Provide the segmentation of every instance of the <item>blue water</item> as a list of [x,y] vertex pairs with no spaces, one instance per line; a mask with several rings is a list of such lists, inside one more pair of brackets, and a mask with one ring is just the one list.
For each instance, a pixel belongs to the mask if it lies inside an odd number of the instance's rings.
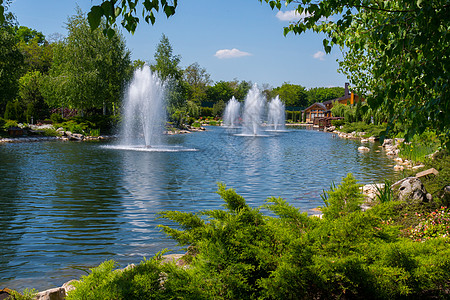
[[3,144],[0,149],[0,289],[6,287],[14,289],[33,288],[40,290],[58,286],[85,273],[79,269],[88,269],[108,259],[114,259],[122,266],[132,263],[138,263],[145,257],[150,257],[164,248],[174,248],[175,243],[164,236],[156,226],[165,220],[156,219],[158,211],[167,210],[195,211],[220,208],[223,203],[216,193],[218,182],[223,182],[243,196],[251,206],[261,206],[269,196],[281,197],[305,212],[322,204],[320,196],[323,189],[328,189],[332,181],[338,182],[350,171],[362,183],[373,183],[392,176],[392,161],[387,158],[378,144],[368,144],[372,151],[365,153],[357,152],[360,142],[335,138],[332,134],[312,130],[296,129],[266,137],[239,137],[221,127],[208,127],[208,131],[167,137],[167,144],[191,151],[151,152],[115,149],[110,147],[114,142],[47,142]]

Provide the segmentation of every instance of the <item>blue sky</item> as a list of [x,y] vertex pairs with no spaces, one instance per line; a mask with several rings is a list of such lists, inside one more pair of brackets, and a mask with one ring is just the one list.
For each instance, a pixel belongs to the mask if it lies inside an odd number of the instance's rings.
[[[293,35],[283,36],[283,27],[289,25],[294,7],[285,7],[281,14],[276,10],[272,11],[270,6],[257,0],[180,0],[175,15],[168,19],[162,14],[158,14],[155,25],[151,26],[142,20],[133,36],[123,30],[127,45],[132,53],[132,58],[152,62],[156,47],[164,33],[169,39],[175,55],[181,55],[181,68],[196,62],[208,71],[213,81],[245,80],[260,84],[268,84],[273,87],[279,86],[284,82],[301,85],[308,88],[315,87],[344,86],[345,76],[337,72],[338,65],[335,59],[342,58],[338,48],[334,48],[330,54],[324,56],[322,44],[323,36],[310,32],[300,36]],[[46,37],[56,32],[66,36],[65,24],[68,16],[73,15],[77,4],[85,13],[100,0],[77,0],[14,0],[10,9],[16,16],[20,25],[27,26],[42,32]]]

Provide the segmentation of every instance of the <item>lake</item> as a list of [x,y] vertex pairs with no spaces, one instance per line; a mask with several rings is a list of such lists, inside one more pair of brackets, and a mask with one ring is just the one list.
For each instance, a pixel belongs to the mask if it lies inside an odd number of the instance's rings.
[[261,206],[269,196],[282,197],[296,207],[307,212],[323,204],[320,197],[323,189],[328,189],[333,181],[337,183],[350,171],[360,183],[381,182],[384,177],[392,177],[392,162],[377,143],[367,145],[372,151],[365,153],[358,152],[359,141],[340,139],[329,133],[304,129],[294,129],[264,137],[251,137],[237,136],[223,127],[208,127],[207,131],[183,135],[167,136],[167,144],[187,151],[158,152],[121,150],[110,146],[115,142],[62,142],[58,141],[3,144],[0,148],[0,288],[22,289],[26,287],[41,290],[59,286],[86,273],[79,269],[88,269],[108,259],[114,259],[123,267],[131,263],[137,264],[145,257],[149,258],[164,248],[174,248],[175,243],[164,236],[156,226],[165,221],[157,219],[157,213],[164,210],[195,211],[220,208],[223,203],[216,193],[218,181],[234,189],[253,207]]

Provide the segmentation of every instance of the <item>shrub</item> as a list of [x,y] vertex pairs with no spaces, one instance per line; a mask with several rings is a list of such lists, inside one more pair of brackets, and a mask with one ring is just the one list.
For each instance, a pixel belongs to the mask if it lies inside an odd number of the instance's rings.
[[360,210],[360,206],[363,201],[363,196],[360,190],[360,184],[357,184],[356,180],[350,172],[343,180],[340,186],[336,188],[332,187],[330,191],[324,192],[323,199],[325,203],[325,207],[322,207],[322,211],[325,218],[337,218],[355,211]]
[[54,123],[52,124],[60,123],[64,121],[63,116],[62,118],[61,114],[57,113],[52,113],[50,117],[50,120]]
[[8,128],[13,127],[18,127],[18,125],[17,121],[13,120],[5,120],[5,122],[3,128],[7,130]]
[[[399,227],[388,222],[405,207],[399,202],[383,202],[367,212],[360,211],[352,205],[359,202],[356,180],[349,174],[339,187],[335,187],[328,193],[330,202],[340,218],[320,218],[309,217],[280,198],[269,198],[263,208],[271,214],[265,216],[260,208],[251,208],[242,196],[220,184],[218,193],[225,202],[224,209],[206,210],[196,213],[165,211],[160,213],[161,218],[175,222],[176,226],[172,224],[161,225],[162,230],[182,246],[190,246],[188,254],[183,257],[190,264],[188,268],[178,268],[173,263],[160,264],[160,253],[150,260],[145,260],[133,269],[115,270],[116,264],[110,260],[92,270],[88,276],[83,276],[74,291],[70,291],[67,299],[333,299],[341,298],[352,299],[446,298],[450,285],[450,250],[447,238],[430,239],[420,243],[401,237]],[[345,205],[341,205],[344,194],[352,195]]]
[[345,124],[345,120],[341,119],[342,120],[331,120],[331,124],[336,127],[339,128],[339,127],[344,125]]
[[200,116],[203,117],[212,117],[213,115],[213,108],[211,107],[201,107],[200,112]]

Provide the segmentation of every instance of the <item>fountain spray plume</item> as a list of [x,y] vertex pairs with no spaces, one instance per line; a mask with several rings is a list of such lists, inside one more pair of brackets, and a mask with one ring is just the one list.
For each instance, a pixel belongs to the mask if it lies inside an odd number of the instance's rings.
[[224,112],[223,121],[224,121],[224,125],[231,128],[236,127],[239,125],[240,108],[240,103],[236,100],[234,96],[228,101],[228,102]]
[[274,131],[284,131],[285,127],[285,106],[280,99],[278,95],[268,103],[268,121],[269,125],[271,125]]
[[260,128],[262,121],[262,117],[264,113],[265,105],[266,100],[259,89],[256,83],[255,83],[248,93],[245,100],[243,118],[243,126],[242,135],[260,135]]
[[140,69],[135,70],[133,78],[128,88],[123,107],[123,118],[121,136],[122,137],[121,144],[126,145],[144,145],[148,147],[161,144],[162,135],[166,121],[165,84],[156,73],[152,73],[149,66],[145,65]]

